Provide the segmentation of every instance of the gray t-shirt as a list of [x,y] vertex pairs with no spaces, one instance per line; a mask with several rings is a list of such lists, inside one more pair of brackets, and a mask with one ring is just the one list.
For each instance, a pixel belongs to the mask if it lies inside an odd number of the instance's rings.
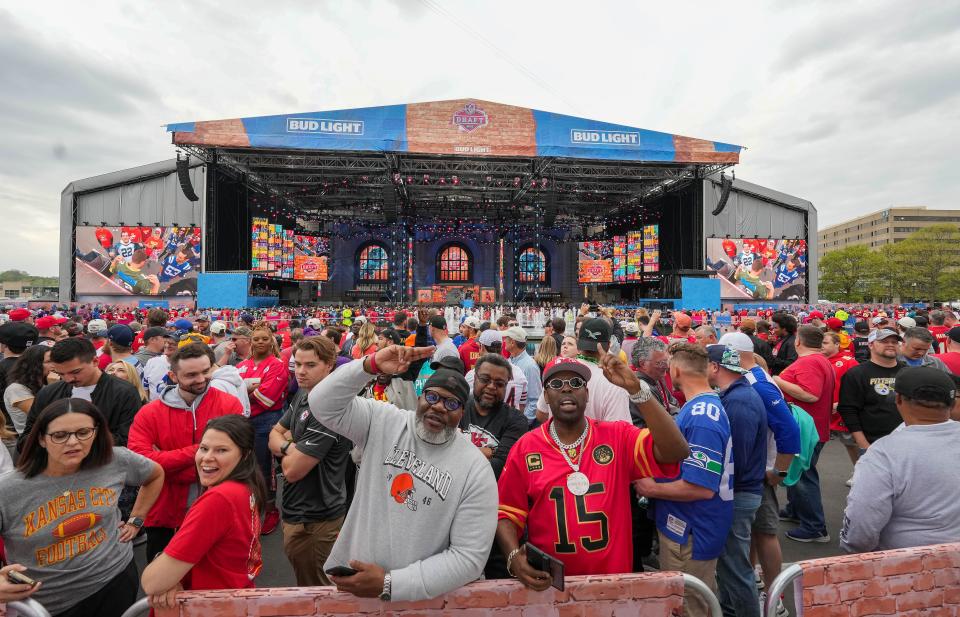
[[13,423],[15,431],[19,435],[23,433],[27,418],[27,413],[15,406],[15,404],[35,397],[35,393],[31,392],[29,388],[20,383],[10,383],[3,392],[4,405]]
[[124,485],[140,486],[150,477],[155,464],[146,458],[121,447],[113,447],[113,461],[99,468],[83,470],[69,476],[51,477],[41,474],[29,479],[16,470],[0,475],[0,535],[4,540],[8,562],[26,565],[28,575],[44,583],[32,597],[55,616],[95,593],[126,568],[133,556],[132,543],[119,543],[120,514],[117,502]]

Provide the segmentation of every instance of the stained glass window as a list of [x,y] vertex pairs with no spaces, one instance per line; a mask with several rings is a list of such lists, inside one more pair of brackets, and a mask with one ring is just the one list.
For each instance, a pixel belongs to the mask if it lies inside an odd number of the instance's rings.
[[438,262],[438,278],[440,282],[468,282],[471,280],[472,268],[472,259],[468,250],[461,245],[455,244],[451,244],[443,248],[440,252]]
[[546,283],[547,279],[547,273],[546,258],[543,252],[535,247],[531,246],[521,251],[518,257],[518,280],[521,284],[540,283]]
[[389,278],[389,260],[387,251],[383,246],[376,244],[370,244],[363,247],[360,251],[358,260],[359,272],[359,278],[362,281],[373,282],[386,282]]

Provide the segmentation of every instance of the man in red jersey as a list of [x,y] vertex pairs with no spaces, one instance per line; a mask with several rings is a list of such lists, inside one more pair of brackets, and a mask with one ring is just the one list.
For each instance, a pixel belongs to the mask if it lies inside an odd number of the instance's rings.
[[947,331],[946,342],[946,352],[937,354],[934,356],[939,359],[945,364],[952,374],[960,376],[960,326],[956,326]]
[[927,329],[933,334],[935,340],[933,353],[940,354],[946,352],[947,342],[947,332],[951,329],[945,325],[946,315],[944,311],[940,310],[934,310],[929,313],[929,318],[930,324]]
[[571,359],[555,363],[544,373],[545,397],[553,415],[548,421],[519,439],[512,447],[498,483],[500,499],[497,541],[507,560],[507,569],[526,586],[540,592],[551,585],[550,574],[534,569],[527,560],[526,547],[519,544],[525,530],[530,544],[564,562],[567,575],[624,573],[632,571],[631,480],[647,477],[672,478],[679,473],[679,464],[689,453],[689,447],[671,416],[660,406],[647,384],[640,381],[622,361],[612,355],[602,354],[600,361],[605,378],[626,390],[648,424],[644,430],[625,422],[597,422],[584,416],[591,370],[584,364]]
[[[844,374],[859,363],[849,352],[842,350],[841,334],[830,331],[825,334],[821,351],[833,368],[835,373],[835,384],[833,398],[833,409],[829,428],[831,435],[843,444],[851,461],[854,466],[859,458],[859,448],[850,433],[837,410],[841,381]],[[852,477],[846,481],[847,486],[852,486]]]

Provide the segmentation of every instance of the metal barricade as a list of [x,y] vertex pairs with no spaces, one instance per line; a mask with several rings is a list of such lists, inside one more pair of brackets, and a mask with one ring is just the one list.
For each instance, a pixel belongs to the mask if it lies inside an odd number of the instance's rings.
[[10,602],[6,604],[8,611],[8,615],[15,615],[18,617],[51,617],[49,612],[38,602],[29,598],[24,600]]
[[795,563],[790,565],[781,571],[771,584],[768,590],[767,601],[765,612],[765,617],[776,617],[778,600],[790,584],[803,574],[803,570],[801,566]]
[[144,617],[149,615],[150,609],[148,602],[148,598],[145,597],[138,600],[123,613],[121,617]]
[[700,579],[689,574],[683,573],[684,588],[685,594],[688,589],[697,593],[706,601],[711,617],[722,617],[722,612],[720,604],[716,596],[710,588]]

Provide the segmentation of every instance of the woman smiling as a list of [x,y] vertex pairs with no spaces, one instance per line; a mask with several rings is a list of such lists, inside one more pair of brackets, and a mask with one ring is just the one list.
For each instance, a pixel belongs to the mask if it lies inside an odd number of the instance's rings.
[[141,582],[153,608],[174,607],[176,593],[181,590],[233,589],[254,587],[254,580],[262,567],[260,543],[260,512],[265,502],[266,491],[254,452],[254,432],[248,420],[238,415],[227,415],[208,421],[195,457],[200,483],[204,491],[190,508],[183,523],[165,549],[143,572]]

